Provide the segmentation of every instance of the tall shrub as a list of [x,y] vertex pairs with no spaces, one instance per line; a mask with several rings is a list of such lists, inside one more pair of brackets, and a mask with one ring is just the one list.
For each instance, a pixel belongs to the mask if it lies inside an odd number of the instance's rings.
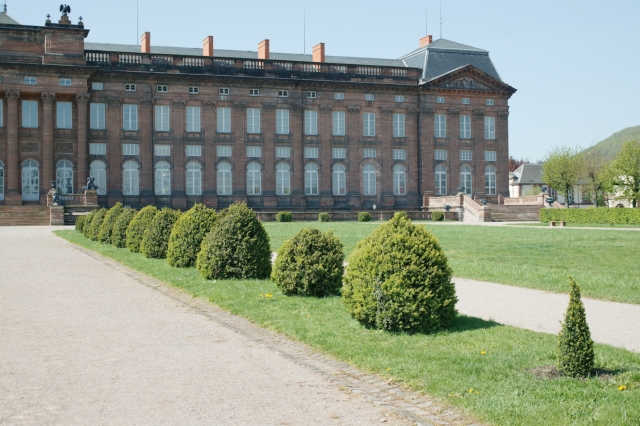
[[268,235],[253,211],[244,204],[234,204],[221,214],[209,234],[204,238],[201,249],[197,257],[196,266],[205,279],[225,279],[229,278],[252,279],[264,279],[269,277],[271,272],[271,254]]
[[79,232],[83,232],[83,229],[86,218],[86,215],[81,215],[76,218],[75,226],[75,230]]
[[136,253],[140,251],[140,246],[144,233],[144,232],[158,212],[158,209],[154,206],[146,206],[139,211],[130,222],[126,232],[126,247],[132,252]]
[[98,240],[102,243],[111,244],[112,229],[116,221],[124,209],[121,203],[117,202],[111,209],[109,209],[102,223],[99,231]]
[[100,228],[105,217],[108,209],[102,208],[95,212],[92,218],[91,223],[87,231],[87,237],[93,241],[97,241],[98,239]]
[[92,210],[86,217],[83,226],[82,230],[84,237],[89,238],[89,229],[94,216],[97,210]]
[[126,248],[126,232],[129,225],[132,220],[136,214],[137,210],[130,208],[124,208],[123,212],[119,216],[114,225],[112,230],[111,241],[112,245],[118,248]]
[[594,366],[594,357],[593,342],[590,335],[590,331],[587,323],[585,311],[581,299],[579,287],[570,276],[570,281],[571,287],[569,304],[559,336],[558,349],[558,370],[564,375],[577,378],[586,377],[589,375]]
[[192,208],[180,217],[175,224],[168,241],[167,257],[167,261],[170,266],[177,267],[190,267],[195,265],[197,255],[200,250],[203,238],[208,234],[216,221],[217,215],[213,209],[209,209],[201,204],[195,204]]
[[165,207],[157,213],[145,231],[140,246],[140,252],[146,257],[160,259],[166,258],[166,254],[168,245],[168,241],[175,223],[180,216],[180,212]]

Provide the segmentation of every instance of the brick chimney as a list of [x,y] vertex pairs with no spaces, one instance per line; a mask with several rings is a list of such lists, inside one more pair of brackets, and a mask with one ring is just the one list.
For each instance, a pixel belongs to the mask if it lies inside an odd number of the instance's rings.
[[432,37],[433,39],[432,35],[428,35],[420,39],[419,44],[420,44],[420,48],[422,48],[429,45],[433,42]]
[[317,62],[324,63],[325,61],[325,43],[320,43],[316,45],[315,45],[312,50],[312,60],[313,62]]
[[258,59],[260,59],[269,60],[270,56],[270,52],[269,50],[270,44],[269,39],[266,39],[259,43],[258,48]]
[[214,37],[212,36],[207,36],[203,41],[203,56],[212,57],[214,56]]
[[142,35],[141,40],[141,53],[150,53],[150,32],[146,32]]

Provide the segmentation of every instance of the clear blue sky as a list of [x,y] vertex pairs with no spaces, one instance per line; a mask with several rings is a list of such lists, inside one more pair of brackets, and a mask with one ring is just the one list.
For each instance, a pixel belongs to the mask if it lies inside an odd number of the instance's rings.
[[[510,133],[510,153],[518,158],[541,159],[551,146],[564,145],[587,147],[621,129],[640,124],[640,0],[583,1],[549,0],[525,1],[505,0],[443,0],[443,38],[488,50],[503,80],[519,91],[511,98]],[[207,34],[215,36],[215,47],[221,49],[256,50],[259,42],[268,37],[273,52],[303,52],[303,7],[306,3],[306,51],[319,42],[326,42],[327,55],[396,58],[416,48],[428,22],[429,33],[439,38],[439,0],[397,0],[393,2],[378,0],[271,0],[215,1],[189,0],[177,1],[139,0],[139,32],[150,31],[152,45],[200,47]],[[86,1],[71,2],[73,22],[82,15],[86,28],[91,30],[87,41],[136,44],[136,0]],[[39,0],[7,0],[9,14],[24,25],[43,25],[48,13],[58,20],[59,2]],[[425,20],[425,6],[429,11]]]

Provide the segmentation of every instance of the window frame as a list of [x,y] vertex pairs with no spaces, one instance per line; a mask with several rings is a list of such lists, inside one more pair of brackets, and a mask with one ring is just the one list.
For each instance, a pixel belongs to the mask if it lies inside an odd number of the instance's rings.
[[276,134],[281,135],[290,135],[290,129],[289,125],[290,121],[290,113],[289,109],[276,109]]
[[217,185],[216,187],[218,195],[227,196],[232,195],[233,174],[232,173],[233,168],[231,164],[227,161],[222,161],[217,164],[216,171],[216,177]]
[[393,113],[393,137],[402,138],[406,137],[406,119],[404,113]]
[[158,144],[154,145],[154,156],[157,157],[170,157],[171,155],[171,145],[165,144]]
[[262,194],[262,169],[259,163],[252,161],[247,164],[247,170],[246,168],[247,176],[246,182],[247,196],[258,196]]
[[217,107],[217,120],[216,127],[217,133],[231,133],[231,107]]
[[459,134],[461,139],[471,139],[471,116],[467,115],[460,115],[459,124]]
[[198,196],[202,195],[202,167],[200,163],[196,161],[189,161],[187,164],[185,169],[186,187],[185,186],[187,196]]
[[393,159],[396,160],[406,160],[406,149],[393,149]]
[[318,132],[318,110],[304,110],[304,131],[306,136],[317,136]]
[[89,125],[90,129],[95,130],[106,130],[106,103],[90,103],[90,121]]
[[233,146],[231,145],[217,145],[216,148],[216,157],[219,158],[232,158],[233,152]]
[[281,158],[279,159],[286,158],[290,158],[291,156],[291,148],[287,146],[276,146],[275,149],[275,158]]
[[139,156],[139,144],[135,143],[123,143],[122,146],[122,155],[125,156]]
[[166,132],[170,131],[170,105],[154,105],[154,130],[157,132]]
[[447,130],[446,128],[447,124],[446,115],[444,114],[434,114],[434,136],[437,138],[447,138]]
[[186,131],[193,133],[201,133],[201,107],[196,105],[192,105],[190,106],[186,106]]
[[246,146],[246,157],[249,158],[261,158],[262,156],[262,147],[260,146],[250,145],[252,146]]
[[168,85],[156,85],[156,91],[159,93],[167,93],[169,92],[169,88]]
[[317,99],[317,92],[315,91],[307,91],[306,95],[307,99]]
[[125,91],[129,92],[133,92],[137,91],[137,89],[136,84],[132,84],[128,83],[130,84],[125,84]]
[[363,112],[363,136],[368,137],[376,137],[376,112]]
[[304,158],[307,159],[318,159],[319,157],[319,148],[317,147],[304,147]]
[[190,144],[186,145],[185,146],[185,156],[188,157],[202,157],[202,145]]
[[[347,150],[346,148],[338,147],[333,147],[332,150],[332,159],[346,159],[347,157]],[[345,153],[341,156],[337,156],[336,154],[339,153]]]
[[72,102],[65,101],[61,102],[59,100],[56,104],[56,129],[73,129],[73,106]]
[[407,190],[406,185],[406,169],[404,165],[400,164],[393,165],[393,194],[396,196],[401,196],[406,195]]
[[72,79],[70,78],[59,78],[59,85],[62,87],[68,87],[72,86]]
[[310,162],[305,165],[304,174],[304,194],[307,196],[315,196],[319,195],[319,179],[318,166],[314,162]]
[[261,108],[246,108],[247,134],[261,134],[260,118],[261,120]]
[[[21,127],[26,128],[39,128],[39,113],[38,109],[39,109],[38,101],[34,100],[22,100],[22,114]],[[24,119],[26,115],[26,120]]]
[[[138,131],[138,104],[123,104],[123,124],[122,128],[126,131]],[[130,117],[127,119],[127,115]]]
[[491,116],[485,116],[484,119],[484,136],[485,140],[495,140],[496,138],[495,117]]

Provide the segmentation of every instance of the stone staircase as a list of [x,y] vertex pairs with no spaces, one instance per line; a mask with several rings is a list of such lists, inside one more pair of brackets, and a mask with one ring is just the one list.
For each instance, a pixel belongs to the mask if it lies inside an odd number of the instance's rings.
[[0,226],[49,226],[50,222],[49,206],[36,206],[0,206]]
[[539,221],[539,212],[542,206],[510,205],[500,205],[490,204],[492,221],[496,222],[519,221]]

